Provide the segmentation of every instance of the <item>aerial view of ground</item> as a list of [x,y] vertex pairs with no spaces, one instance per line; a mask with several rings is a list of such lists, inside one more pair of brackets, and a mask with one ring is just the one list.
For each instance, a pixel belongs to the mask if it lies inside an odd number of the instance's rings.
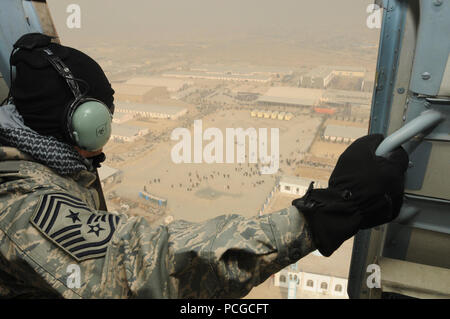
[[[171,150],[176,142],[162,143],[157,145],[154,150],[135,160],[122,166],[123,178],[126,182],[115,187],[114,191],[120,196],[135,199],[145,186],[148,192],[168,200],[168,214],[177,219],[182,219],[192,221],[200,221],[227,213],[238,213],[245,216],[255,216],[261,207],[270,191],[274,188],[278,174],[260,174],[256,164],[248,164],[248,146],[246,162],[230,164],[185,163],[175,164],[171,159]],[[309,146],[321,121],[317,118],[301,115],[289,121],[282,121],[267,119],[252,118],[248,110],[237,110],[226,113],[222,111],[208,116],[202,119],[203,130],[209,127],[216,127],[225,133],[226,128],[279,128],[279,147],[281,159],[301,159],[302,154]],[[280,165],[282,171],[289,171],[290,167],[283,161]]]

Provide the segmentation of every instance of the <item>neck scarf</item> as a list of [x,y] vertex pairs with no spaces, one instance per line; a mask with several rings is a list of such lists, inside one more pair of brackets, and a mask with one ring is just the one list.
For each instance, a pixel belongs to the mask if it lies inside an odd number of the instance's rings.
[[71,175],[83,170],[88,170],[91,166],[88,160],[84,159],[71,145],[62,142],[51,136],[44,136],[34,131],[25,125],[22,118],[16,109],[14,105],[11,104],[0,107],[0,144],[17,148],[21,151],[30,155],[37,161],[56,171],[59,174],[64,176]]

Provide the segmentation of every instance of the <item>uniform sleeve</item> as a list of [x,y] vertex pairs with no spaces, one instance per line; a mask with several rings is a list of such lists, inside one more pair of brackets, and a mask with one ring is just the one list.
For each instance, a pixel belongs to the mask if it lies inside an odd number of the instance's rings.
[[260,284],[273,274],[295,262],[315,249],[303,216],[295,207],[292,206],[278,212],[252,218],[245,218],[239,215],[225,215],[200,223],[192,223],[184,221],[178,221],[151,231],[143,223],[136,224],[125,232],[122,228],[122,257],[116,260],[122,260],[126,269],[128,284],[134,297],[179,298],[242,298],[255,286]]

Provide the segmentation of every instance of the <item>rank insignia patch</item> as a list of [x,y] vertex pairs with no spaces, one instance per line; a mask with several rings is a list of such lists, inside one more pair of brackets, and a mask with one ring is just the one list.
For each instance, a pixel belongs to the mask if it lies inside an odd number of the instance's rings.
[[78,261],[94,258],[102,257],[106,254],[107,246],[113,235],[117,227],[120,217],[106,212],[98,212],[90,208],[80,199],[65,193],[51,193],[41,196],[40,202],[32,216],[30,222],[41,232],[54,243]]

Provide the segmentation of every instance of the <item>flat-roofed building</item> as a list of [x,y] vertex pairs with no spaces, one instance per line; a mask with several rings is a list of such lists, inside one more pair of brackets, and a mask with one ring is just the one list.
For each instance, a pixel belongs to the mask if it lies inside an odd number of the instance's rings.
[[134,118],[134,115],[129,113],[115,112],[113,116],[113,123],[121,124],[131,120]]
[[291,67],[270,66],[233,65],[209,64],[203,64],[201,65],[195,65],[190,68],[192,72],[193,71],[202,72],[210,74],[223,74],[244,75],[265,74],[269,74],[275,76],[286,75],[294,73]]
[[154,87],[142,85],[135,85],[120,83],[112,83],[112,87],[115,92],[114,96],[116,101],[128,102],[135,103],[146,103],[151,101],[157,98],[166,97],[168,96],[166,88],[162,87]]
[[267,75],[253,74],[239,74],[217,73],[207,73],[192,71],[173,71],[171,72],[167,72],[163,74],[164,77],[196,79],[200,79],[215,80],[226,81],[249,82],[255,82],[266,83],[271,80],[271,76]]
[[116,169],[106,165],[102,164],[98,169],[99,178],[101,182],[102,187],[104,188],[112,185],[117,183],[121,181],[122,175],[120,170]]
[[328,141],[334,142],[345,143],[350,143],[363,136],[367,134],[367,128],[355,127],[351,126],[333,125],[328,125],[325,129],[323,134],[323,138]]
[[312,180],[304,178],[295,176],[282,176],[279,182],[280,192],[294,195],[303,196],[306,192]]
[[324,90],[307,88],[285,87],[271,87],[265,94],[259,97],[258,103],[262,105],[294,106],[304,106],[308,107],[312,106],[316,106],[319,102],[324,93]]
[[316,88],[321,89],[328,88],[334,79],[339,76],[346,77],[364,78],[366,74],[366,70],[364,68],[345,66],[320,66],[311,70],[305,74],[300,77],[300,86],[307,88]]
[[304,75],[300,76],[300,85],[305,88],[313,88],[322,89],[327,88],[333,79],[334,75],[330,67],[324,66],[320,66],[313,69]]
[[372,98],[372,93],[368,92],[353,91],[345,90],[340,90],[328,89],[330,90],[325,90],[323,95],[320,100],[320,104],[330,106],[359,106],[366,107],[370,106]]
[[112,133],[111,135],[112,139],[124,142],[132,142],[148,133],[148,129],[142,128],[143,127],[130,126],[132,125],[122,124],[112,123]]
[[368,71],[365,75],[361,85],[361,91],[368,92],[373,92],[375,80],[376,73],[373,71],[369,72]]
[[145,118],[173,119],[176,119],[183,115],[187,113],[187,108],[179,106],[167,106],[152,104],[126,103],[118,103],[116,106],[116,111],[119,112],[126,113]]
[[274,286],[281,287],[288,289],[293,280],[296,285],[296,289],[297,295],[293,298],[302,298],[306,297],[313,298],[348,298],[347,290],[349,269],[353,245],[353,239],[348,239],[332,256],[324,258],[317,250],[302,258],[298,262],[287,267],[274,275]]
[[132,85],[144,86],[155,87],[165,87],[168,92],[172,93],[177,92],[186,88],[187,88],[190,83],[189,81],[182,80],[176,79],[172,79],[165,77],[135,77],[128,80],[125,84]]

